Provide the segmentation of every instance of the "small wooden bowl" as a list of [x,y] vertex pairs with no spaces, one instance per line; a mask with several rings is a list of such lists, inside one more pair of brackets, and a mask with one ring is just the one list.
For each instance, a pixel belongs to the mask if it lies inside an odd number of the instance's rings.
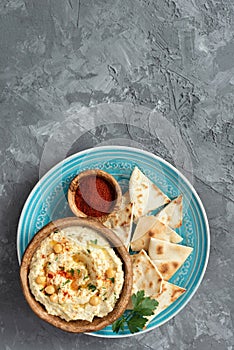
[[[126,308],[132,291],[132,264],[130,256],[126,248],[122,245],[120,240],[111,230],[106,228],[99,222],[89,219],[72,217],[70,218],[59,219],[44,226],[33,238],[26,249],[22,259],[20,270],[20,278],[23,291],[26,300],[31,308],[37,316],[56,327],[69,332],[75,333],[90,332],[99,330],[112,323],[122,315]],[[70,321],[68,322],[57,316],[49,315],[43,305],[36,300],[30,290],[28,277],[31,260],[35,252],[40,245],[42,240],[48,236],[56,229],[62,229],[66,227],[70,227],[72,226],[77,226],[88,227],[95,230],[99,234],[109,241],[116,253],[120,258],[123,264],[124,276],[124,284],[120,296],[115,305],[114,309],[107,315],[101,318],[95,316],[92,322],[82,320]]]
[[97,220],[102,221],[102,219],[109,215],[114,211],[118,210],[121,204],[122,198],[122,192],[120,186],[113,176],[106,172],[98,169],[92,169],[94,170],[90,170],[84,171],[78,174],[71,182],[68,191],[68,201],[70,208],[75,215],[79,217],[88,217],[87,215],[80,210],[78,208],[75,201],[75,195],[79,185],[82,179],[89,176],[95,176],[103,178],[106,181],[111,185],[115,192],[116,197],[115,199],[115,203],[111,209],[111,212],[107,213],[102,216],[97,217],[93,217],[93,219]]

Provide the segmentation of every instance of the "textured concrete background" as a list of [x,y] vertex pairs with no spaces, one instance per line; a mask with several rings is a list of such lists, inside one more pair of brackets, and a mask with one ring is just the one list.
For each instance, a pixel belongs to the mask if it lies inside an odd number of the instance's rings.
[[[234,247],[233,230],[234,195],[233,180],[233,155],[234,133],[233,123],[234,93],[234,2],[229,0],[15,0],[0,0],[0,109],[1,113],[0,138],[1,153],[0,188],[1,202],[0,229],[0,350],[21,350],[42,349],[46,350],[101,349],[137,349],[214,350],[233,349],[233,251]],[[55,159],[46,158],[45,165],[41,166],[41,158],[50,136],[58,128],[57,142],[62,148],[69,136],[68,129],[61,130],[61,125],[66,119],[70,110],[78,110],[82,107],[111,102],[131,103],[159,110],[173,127],[165,130],[167,134],[177,132],[184,143],[193,165],[194,185],[206,207],[211,229],[211,256],[205,277],[199,289],[189,304],[173,319],[161,327],[146,334],[120,340],[101,339],[83,335],[71,335],[55,329],[35,317],[24,300],[19,283],[16,250],[16,230],[21,209],[30,191],[43,171],[53,165]],[[156,137],[152,138],[136,126],[151,132],[154,124],[148,116],[134,119],[134,127],[123,124],[102,125],[97,114],[96,118],[84,120],[78,126],[84,135],[79,136],[67,154],[102,143],[123,143],[123,137],[126,144],[140,143],[145,148],[171,161],[173,150]],[[116,122],[114,115],[109,115],[110,121]]]

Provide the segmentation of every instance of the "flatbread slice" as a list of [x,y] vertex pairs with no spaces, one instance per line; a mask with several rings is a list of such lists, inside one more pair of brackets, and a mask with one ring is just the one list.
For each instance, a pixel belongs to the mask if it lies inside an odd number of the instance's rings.
[[170,202],[170,200],[155,184],[142,173],[138,167],[135,167],[131,175],[129,183],[129,187],[130,201],[135,204],[134,215],[134,219],[136,220],[140,217],[149,212],[161,206]]
[[149,182],[146,176],[140,171],[138,167],[135,167],[131,175],[129,182],[129,187],[130,201],[134,203],[134,219],[136,220],[141,216],[144,214],[144,210],[148,202],[149,194]]
[[130,196],[129,191],[126,191],[122,196],[122,201],[120,207],[120,209],[124,209],[130,202]]
[[151,316],[147,316],[148,320],[146,324],[146,326],[148,325],[150,321],[154,318],[165,309],[168,307],[178,299],[186,290],[186,289],[170,283],[166,281],[162,281],[162,288],[161,292],[156,295],[152,296],[152,298],[156,299],[159,303],[156,310],[155,310],[153,315]]
[[156,216],[161,222],[171,227],[172,228],[177,228],[181,226],[182,224],[182,195],[180,195],[180,196],[173,200],[164,208],[159,212]]
[[[157,268],[143,249],[139,253],[131,256],[133,265],[133,283],[132,294],[137,293],[137,291],[144,290],[145,292],[145,296],[151,296],[157,294],[161,292],[162,284],[162,277]],[[128,310],[132,308],[131,300],[128,306]]]
[[158,239],[174,243],[178,243],[182,241],[182,237],[173,230],[168,226],[159,221],[155,216],[144,216],[140,217],[133,235],[131,243],[131,250],[138,251],[144,248],[147,252],[149,247],[150,238],[158,238]]
[[149,255],[155,264],[162,275],[164,280],[169,280],[174,274],[182,265],[194,249],[191,247],[175,244],[157,239],[151,237],[149,245]]
[[133,221],[133,210],[134,206],[133,203],[129,203],[125,208],[119,210],[109,215],[107,219],[103,221],[103,225],[113,230],[127,248],[128,248],[129,243],[131,238],[132,225]]

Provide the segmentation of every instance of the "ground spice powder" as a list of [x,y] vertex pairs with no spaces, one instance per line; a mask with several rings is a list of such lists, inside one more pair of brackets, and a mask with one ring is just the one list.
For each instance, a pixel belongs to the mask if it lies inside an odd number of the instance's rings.
[[80,183],[76,192],[75,198],[75,202],[79,210],[80,210],[88,216],[99,217],[107,213],[111,212],[113,207],[115,203],[116,195],[115,191],[111,184],[103,178],[98,176],[88,176],[83,178]]

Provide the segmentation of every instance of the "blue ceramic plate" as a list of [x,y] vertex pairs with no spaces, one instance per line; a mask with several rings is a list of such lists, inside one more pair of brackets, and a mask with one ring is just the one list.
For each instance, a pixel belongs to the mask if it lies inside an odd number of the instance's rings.
[[[98,168],[110,173],[118,180],[124,191],[128,186],[128,180],[133,169],[136,165],[160,188],[172,199],[181,193],[183,194],[183,225],[176,231],[184,238],[181,244],[190,246],[194,248],[192,253],[183,265],[171,279],[170,282],[182,287],[186,288],[186,292],[169,307],[151,321],[146,330],[142,331],[141,333],[151,330],[161,325],[166,322],[178,313],[187,303],[191,298],[197,289],[203,277],[207,265],[209,253],[209,229],[206,214],[200,199],[192,186],[184,176],[174,167],[162,159],[150,153],[135,148],[114,146],[106,146],[89,149],[71,156],[58,164],[54,167],[39,181],[30,194],[24,206],[18,226],[17,245],[19,263],[28,244],[37,231],[52,220],[73,215],[69,208],[67,200],[67,192],[70,182],[75,175],[84,170]],[[110,325],[104,329],[89,334],[91,335],[105,337],[123,337],[132,335],[126,327],[122,333],[118,334],[113,333]]]

